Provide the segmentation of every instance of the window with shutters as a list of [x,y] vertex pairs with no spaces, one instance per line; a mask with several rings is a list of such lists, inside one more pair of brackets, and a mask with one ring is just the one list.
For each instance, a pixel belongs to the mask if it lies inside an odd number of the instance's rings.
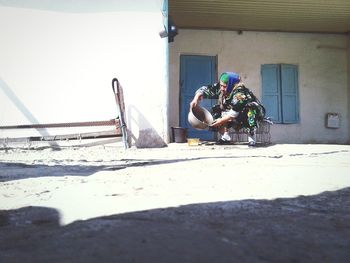
[[297,123],[299,122],[299,110],[298,87],[298,69],[296,65],[284,64],[265,64],[261,66],[262,86],[262,101],[266,109],[266,116],[271,118],[276,123],[282,123],[286,124]]

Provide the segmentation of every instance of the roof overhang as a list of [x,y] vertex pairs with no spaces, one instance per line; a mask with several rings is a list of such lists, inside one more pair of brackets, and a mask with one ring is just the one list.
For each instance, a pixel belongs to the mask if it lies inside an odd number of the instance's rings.
[[262,31],[327,33],[346,34],[350,32],[350,1],[348,0],[286,0],[268,0],[264,1],[258,0],[169,0],[169,14],[178,28],[203,29],[212,29],[246,31]]

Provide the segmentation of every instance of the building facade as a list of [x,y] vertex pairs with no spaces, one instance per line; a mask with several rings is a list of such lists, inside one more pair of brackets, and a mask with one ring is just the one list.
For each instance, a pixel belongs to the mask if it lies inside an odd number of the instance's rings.
[[[275,123],[271,128],[271,142],[276,143],[349,143],[349,35],[339,34],[293,33],[270,32],[203,30],[188,30],[181,30],[175,41],[170,47],[170,97],[175,99],[171,100],[170,109],[170,125],[177,125],[181,122],[180,117],[181,107],[188,107],[188,105],[179,105],[178,99],[182,94],[180,79],[181,63],[182,55],[209,56],[217,58],[216,80],[221,72],[232,71],[240,73],[244,82],[263,102],[268,113]],[[284,80],[273,79],[263,70],[267,66],[278,68],[283,67],[291,64],[296,70],[295,82],[296,94],[295,104],[288,103],[287,98],[281,100],[271,101],[266,96],[266,84],[273,82],[280,83]],[[284,121],[278,118],[276,111],[283,110],[283,106],[286,114],[285,120],[289,119],[287,111],[295,111],[295,117],[293,121]],[[283,104],[275,105],[277,101]]]

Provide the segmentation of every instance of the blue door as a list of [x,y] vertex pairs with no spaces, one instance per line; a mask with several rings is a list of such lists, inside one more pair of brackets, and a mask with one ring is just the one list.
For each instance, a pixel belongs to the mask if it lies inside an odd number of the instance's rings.
[[[214,140],[214,133],[204,130],[197,130],[191,127],[191,126],[188,122],[189,105],[193,98],[196,90],[202,86],[215,83],[217,81],[216,62],[216,57],[214,56],[181,55],[180,60],[180,126],[188,129],[188,137],[193,138],[199,138],[203,140]],[[210,111],[213,104],[215,104],[217,100],[215,99],[204,99],[200,102],[200,106],[204,107]]]

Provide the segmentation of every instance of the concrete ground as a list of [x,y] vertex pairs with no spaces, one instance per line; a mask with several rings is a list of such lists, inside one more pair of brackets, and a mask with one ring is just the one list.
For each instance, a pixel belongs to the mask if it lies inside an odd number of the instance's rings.
[[216,146],[211,145],[191,146],[174,143],[163,149],[123,149],[119,147],[101,147],[26,150],[14,149],[0,150],[0,262],[350,262],[350,145],[273,145],[251,149],[244,145]]

